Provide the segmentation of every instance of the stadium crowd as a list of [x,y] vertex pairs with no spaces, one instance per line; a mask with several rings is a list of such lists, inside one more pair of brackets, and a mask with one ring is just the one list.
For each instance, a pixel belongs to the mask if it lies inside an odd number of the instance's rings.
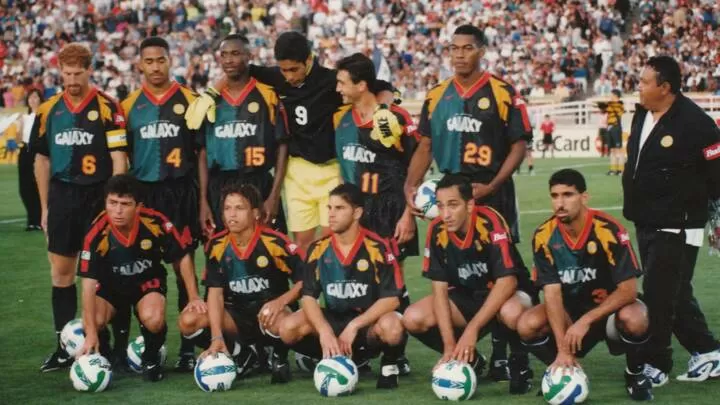
[[642,63],[653,55],[665,53],[683,60],[685,91],[716,91],[720,73],[718,49],[720,8],[713,0],[592,0],[588,1],[454,0],[443,1],[367,0],[257,1],[225,0],[41,0],[37,1],[5,0],[0,12],[0,105],[10,107],[24,103],[25,94],[32,87],[40,88],[46,98],[60,89],[57,53],[63,44],[73,41],[86,41],[94,53],[94,82],[119,99],[140,85],[140,75],[133,66],[141,39],[149,35],[163,35],[171,43],[175,78],[200,91],[221,71],[212,53],[221,37],[231,32],[242,32],[252,41],[254,62],[265,66],[273,63],[272,46],[278,34],[289,29],[306,32],[323,64],[331,67],[341,58],[358,51],[384,54],[395,82],[406,98],[423,98],[427,89],[451,75],[450,60],[446,45],[455,27],[470,22],[482,28],[489,46],[484,60],[487,69],[513,83],[523,95],[531,98],[549,96],[561,101],[593,94],[607,96],[614,88],[633,93]]

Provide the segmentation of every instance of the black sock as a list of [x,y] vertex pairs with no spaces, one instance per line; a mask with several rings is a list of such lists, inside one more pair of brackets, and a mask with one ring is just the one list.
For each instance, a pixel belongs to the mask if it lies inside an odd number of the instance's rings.
[[550,338],[550,335],[536,340],[522,342],[533,355],[546,365],[552,364],[555,360],[557,356],[557,348],[554,339]]
[[63,328],[67,323],[75,318],[77,309],[77,292],[76,285],[74,284],[67,287],[52,287],[52,305],[54,324],[57,342],[57,348],[60,349],[60,334]]
[[383,354],[381,360],[382,365],[396,364],[398,360],[403,353],[404,346],[401,344],[393,346],[384,343],[380,346]]
[[403,339],[401,343],[398,346],[400,350],[400,357],[404,357],[406,352],[406,347],[408,342],[408,338],[409,336],[407,332],[404,332],[403,335]]
[[279,337],[268,334],[264,336],[266,345],[271,346],[273,350],[273,356],[278,359],[282,360],[287,361],[288,357],[289,348]]
[[527,367],[529,364],[528,348],[524,345],[522,343],[517,333],[514,331],[509,330],[508,338],[508,342],[510,347],[510,352],[509,363],[514,363],[523,366]]
[[[188,336],[183,336],[183,341],[187,341],[194,345],[203,349],[209,348],[210,344],[211,335],[210,331],[208,326],[208,328],[203,328]],[[190,351],[187,353],[194,353],[194,348]],[[228,350],[232,349],[228,345]]]
[[159,350],[165,342],[167,331],[167,325],[163,325],[162,329],[157,333],[153,333],[143,326],[141,329],[145,344],[145,349],[142,356],[143,363],[154,363],[159,361]]
[[527,171],[532,172],[533,170],[534,165],[533,167],[533,165],[529,165],[528,168],[529,170]]
[[[648,340],[648,336],[632,337],[627,336],[620,331],[619,332],[619,336],[622,342],[624,342],[627,348],[626,351],[626,364],[628,372],[632,374],[639,374],[644,370],[645,359],[641,350],[643,346]],[[663,371],[667,373],[664,369]]]
[[109,360],[112,352],[110,344],[110,333],[107,327],[105,327],[98,331],[99,350],[101,355]]
[[113,349],[116,354],[125,353],[129,342],[129,334],[131,319],[131,306],[123,306],[116,309],[116,313],[112,320],[113,343]]
[[[178,271],[176,274],[176,282],[178,290],[178,311],[181,313],[188,303],[188,295],[185,287],[184,282]],[[191,341],[180,334],[180,344],[179,353],[180,355],[187,354],[194,354],[194,348],[195,344]],[[195,277],[195,281],[197,282],[197,277]]]
[[496,360],[507,359],[507,352],[506,348],[508,343],[509,330],[503,325],[498,325],[492,329],[492,353],[491,358],[493,361]]
[[293,350],[306,356],[316,359],[322,358],[322,351],[319,339],[317,336],[310,334],[301,339],[301,340],[292,346]]
[[443,353],[444,346],[440,332],[438,327],[432,327],[425,332],[421,333],[411,333],[412,337],[413,336],[425,345],[435,351],[439,353]]

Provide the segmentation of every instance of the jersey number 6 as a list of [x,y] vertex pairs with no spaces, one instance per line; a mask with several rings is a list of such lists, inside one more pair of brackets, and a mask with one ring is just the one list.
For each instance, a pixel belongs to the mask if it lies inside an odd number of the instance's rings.
[[96,160],[95,156],[91,155],[85,155],[82,159],[82,173],[86,175],[93,175],[96,171]]

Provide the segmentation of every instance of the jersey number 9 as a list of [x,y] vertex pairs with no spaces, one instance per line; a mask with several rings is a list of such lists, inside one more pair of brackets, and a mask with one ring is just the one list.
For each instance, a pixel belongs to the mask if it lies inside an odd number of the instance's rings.
[[295,119],[297,124],[300,125],[306,125],[308,122],[308,113],[307,109],[303,106],[297,106],[294,111],[296,117]]

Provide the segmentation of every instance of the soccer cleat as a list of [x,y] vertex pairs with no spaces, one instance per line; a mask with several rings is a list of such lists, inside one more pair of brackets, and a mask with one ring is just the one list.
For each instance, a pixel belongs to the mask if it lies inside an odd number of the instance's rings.
[[298,369],[304,372],[313,372],[319,360],[310,357],[296,352],[295,355],[295,362]]
[[410,364],[409,361],[405,355],[402,355],[398,360],[396,364],[397,364],[399,371],[399,375],[402,376],[406,376],[410,374],[411,370]]
[[720,350],[716,350],[711,352],[700,354],[694,352],[688,363],[688,372],[678,376],[677,380],[681,381],[700,382],[707,380],[708,378],[720,376]]
[[193,372],[196,364],[196,360],[193,353],[182,353],[178,358],[176,362],[174,367],[174,371],[179,372]]
[[275,356],[272,356],[271,375],[271,384],[282,383],[282,384],[290,382],[291,377],[290,366],[287,359],[281,359]]
[[74,359],[65,352],[65,350],[58,348],[57,350],[45,359],[40,368],[40,372],[49,372],[65,368],[69,368],[72,364]]
[[357,361],[356,364],[358,371],[359,375],[366,375],[371,373],[372,369],[370,365],[370,359],[363,359]]
[[381,371],[378,377],[376,388],[379,389],[393,389],[398,387],[398,379],[400,372],[397,364],[385,364],[381,366]]
[[506,381],[510,380],[510,372],[508,366],[508,361],[505,359],[497,359],[495,360],[491,360],[491,364],[490,368],[488,372],[488,377],[494,381],[498,382],[502,381]]
[[475,359],[471,365],[474,370],[476,374],[476,376],[481,376],[484,372],[487,365],[487,359],[484,355],[480,354],[477,352],[475,352]]
[[645,364],[643,371],[643,373],[651,382],[653,388],[661,387],[669,382],[669,376],[664,372],[656,368],[649,364]]
[[147,362],[143,361],[142,368],[143,380],[151,382],[158,382],[164,378],[164,372],[163,367],[158,360],[154,362]]
[[529,366],[529,359],[527,353],[521,354],[511,354],[510,360],[508,363],[509,374],[510,378],[509,390],[509,394],[522,395],[527,393],[533,388],[532,381],[534,374],[532,370]]
[[652,388],[652,382],[642,372],[637,374],[630,374],[626,368],[625,372],[626,390],[631,399],[638,401],[648,401],[653,399]]
[[122,350],[118,350],[113,352],[110,357],[111,368],[113,373],[120,372],[130,372],[131,370],[129,365],[126,351]]
[[244,345],[237,354],[233,356],[237,369],[237,378],[245,378],[255,373],[261,369],[262,365],[255,345]]

